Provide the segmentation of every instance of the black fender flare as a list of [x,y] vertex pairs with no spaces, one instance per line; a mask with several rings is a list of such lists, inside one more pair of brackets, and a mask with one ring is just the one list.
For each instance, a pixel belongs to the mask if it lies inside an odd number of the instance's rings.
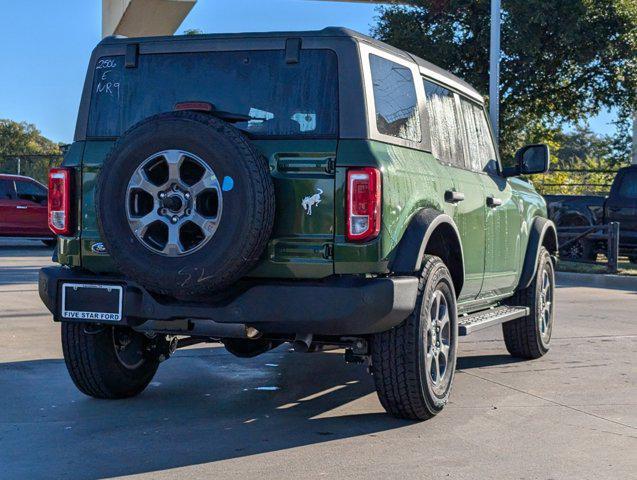
[[543,217],[535,217],[530,227],[529,236],[525,257],[518,287],[519,290],[526,288],[530,285],[535,275],[537,268],[537,263],[541,245],[545,245],[553,257],[557,256],[558,246],[557,230],[553,221]]
[[438,210],[431,208],[423,208],[413,215],[403,235],[396,248],[395,253],[389,265],[390,271],[397,273],[410,275],[420,271],[425,250],[434,231],[439,227],[444,226],[450,230],[447,231],[456,237],[452,239],[457,243],[460,254],[459,262],[461,269],[457,279],[454,279],[457,294],[459,294],[464,280],[464,256],[458,228],[450,216]]

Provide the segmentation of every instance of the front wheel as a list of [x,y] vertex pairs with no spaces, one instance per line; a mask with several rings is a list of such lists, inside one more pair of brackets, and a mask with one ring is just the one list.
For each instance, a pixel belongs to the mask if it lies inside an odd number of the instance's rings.
[[507,350],[512,356],[529,359],[535,359],[544,355],[549,349],[554,323],[554,300],[555,278],[553,263],[549,253],[545,247],[541,247],[538,257],[536,274],[531,283],[528,287],[517,292],[515,296],[510,300],[511,304],[517,306],[525,306],[529,308],[529,315],[502,324],[503,335]]
[[141,393],[151,381],[158,367],[159,361],[148,353],[155,350],[153,341],[144,335],[127,328],[107,326],[96,326],[79,323],[63,322],[61,335],[64,358],[69,373],[77,388],[86,395],[103,399],[115,399],[131,397]]
[[420,278],[418,297],[414,311],[402,324],[386,332],[375,334],[372,341],[372,372],[380,401],[387,412],[396,417],[417,420],[429,419],[441,411],[448,400],[456,367],[458,325],[455,293],[450,273],[440,258],[433,256],[426,256]]

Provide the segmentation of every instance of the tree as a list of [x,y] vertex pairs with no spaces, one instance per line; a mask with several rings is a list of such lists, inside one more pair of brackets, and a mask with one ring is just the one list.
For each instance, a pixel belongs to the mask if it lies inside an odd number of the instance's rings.
[[24,122],[17,122],[6,119],[0,119],[0,154],[60,154],[60,146],[54,142],[41,135],[41,132],[32,124]]
[[616,149],[616,139],[610,136],[598,135],[585,126],[577,126],[574,130],[565,132],[561,131],[548,134],[545,140],[550,145],[552,153],[552,171],[545,175],[534,176],[532,180],[541,193],[583,194],[588,193],[607,193],[616,173],[608,173],[607,170],[615,170],[621,166],[623,162],[619,161],[619,153]]
[[[61,146],[41,135],[40,131],[32,124],[4,119],[0,119],[0,173],[17,173],[18,158],[21,158],[20,164],[22,173],[35,178],[42,182],[46,179],[49,167],[58,161],[61,153]],[[31,155],[41,155],[41,157],[28,157]]]
[[[619,111],[620,132],[628,125],[630,113],[637,105],[637,0],[502,0],[501,119],[501,152],[508,158],[525,141],[535,141],[551,132],[556,133],[563,125],[576,123],[611,107]],[[410,6],[389,6],[380,8],[377,23],[371,32],[375,37],[422,57],[463,78],[482,92],[488,92],[488,70],[490,13],[490,0],[412,0]]]

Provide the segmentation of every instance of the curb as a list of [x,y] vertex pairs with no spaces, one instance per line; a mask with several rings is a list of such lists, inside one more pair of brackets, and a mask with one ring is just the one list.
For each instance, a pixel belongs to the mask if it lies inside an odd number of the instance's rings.
[[556,278],[558,285],[563,284],[574,286],[592,287],[623,290],[637,291],[637,277],[633,277],[605,274],[593,274],[566,272],[558,272],[556,274]]

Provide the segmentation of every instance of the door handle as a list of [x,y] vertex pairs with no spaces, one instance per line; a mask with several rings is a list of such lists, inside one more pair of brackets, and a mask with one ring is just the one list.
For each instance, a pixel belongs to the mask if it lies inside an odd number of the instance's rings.
[[486,198],[487,206],[494,208],[502,205],[502,200],[498,198],[490,196]]
[[448,191],[445,191],[445,201],[449,203],[457,203],[462,201],[466,198],[465,197],[464,193],[450,190],[446,190]]
[[20,205],[16,206],[16,209],[27,209],[28,207],[23,205]]

